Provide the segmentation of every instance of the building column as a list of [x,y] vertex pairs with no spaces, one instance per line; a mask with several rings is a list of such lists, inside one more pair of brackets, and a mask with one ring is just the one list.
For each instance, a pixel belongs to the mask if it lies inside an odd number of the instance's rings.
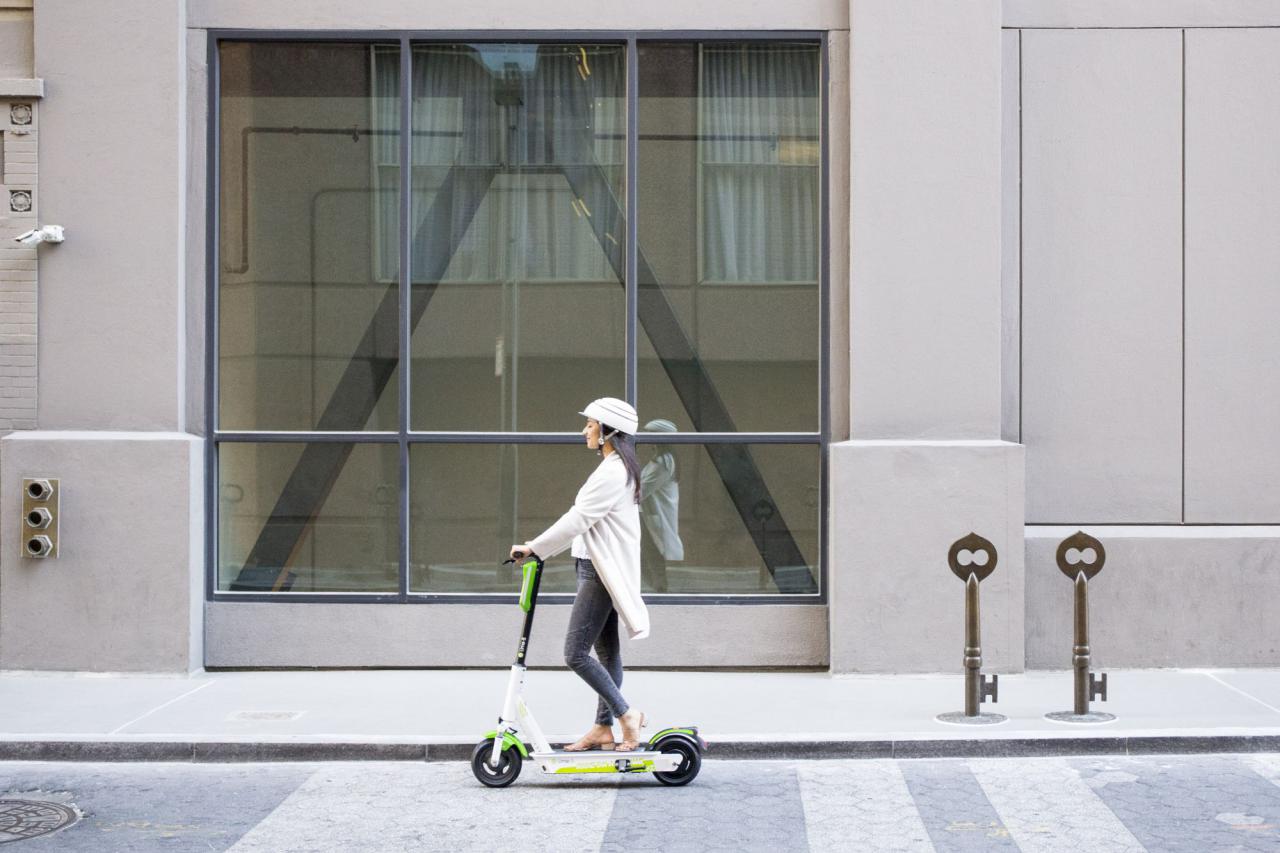
[[[38,208],[41,223],[65,227],[65,243],[39,246],[33,263],[39,286],[39,377],[35,423],[0,440],[0,669],[188,671],[203,665],[203,439],[188,432],[187,79],[186,4],[169,0],[123,0],[107,4],[44,0],[34,6],[34,75],[46,84],[40,112]],[[59,480],[59,553],[55,559],[31,559],[21,550],[22,478],[45,477]]]
[[851,0],[850,7],[850,440],[832,444],[830,460],[830,625],[832,671],[960,671],[963,646],[963,586],[946,566],[951,542],[974,531],[992,541],[1000,555],[996,571],[982,586],[984,654],[989,667],[1009,672],[1023,669],[1024,464],[1021,446],[1001,441],[1001,3],[997,0]]

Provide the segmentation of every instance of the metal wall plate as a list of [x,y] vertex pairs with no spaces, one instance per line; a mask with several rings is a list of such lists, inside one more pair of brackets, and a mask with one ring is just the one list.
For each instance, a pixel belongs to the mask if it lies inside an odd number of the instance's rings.
[[22,479],[22,508],[20,546],[24,557],[36,559],[57,558],[59,551],[59,524],[60,482],[57,478],[39,477],[27,477]]

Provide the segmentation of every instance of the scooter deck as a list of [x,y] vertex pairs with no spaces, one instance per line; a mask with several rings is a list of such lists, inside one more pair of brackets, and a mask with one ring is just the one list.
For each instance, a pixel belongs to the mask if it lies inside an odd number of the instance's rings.
[[562,750],[553,750],[549,752],[534,752],[529,754],[529,760],[538,766],[542,772],[550,774],[670,772],[679,766],[681,756],[647,750],[641,750],[625,752],[602,750],[593,750],[569,752]]

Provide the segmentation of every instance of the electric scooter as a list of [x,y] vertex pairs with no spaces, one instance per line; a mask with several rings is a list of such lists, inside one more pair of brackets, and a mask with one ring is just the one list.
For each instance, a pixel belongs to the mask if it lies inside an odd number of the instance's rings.
[[552,749],[522,696],[527,652],[543,565],[541,558],[531,554],[522,565],[522,584],[519,603],[525,617],[515,662],[512,666],[502,711],[496,730],[487,733],[472,751],[471,765],[476,778],[484,785],[495,788],[506,787],[517,779],[526,760],[535,763],[545,774],[604,773],[651,773],[661,784],[681,787],[697,777],[706,743],[700,737],[696,726],[663,729],[653,736],[641,751],[615,752],[596,749],[579,752]]

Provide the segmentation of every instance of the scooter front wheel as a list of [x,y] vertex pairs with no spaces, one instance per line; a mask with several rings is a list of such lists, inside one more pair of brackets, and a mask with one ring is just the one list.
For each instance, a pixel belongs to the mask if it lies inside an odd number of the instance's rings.
[[509,746],[502,750],[497,767],[489,763],[492,753],[494,743],[492,739],[484,739],[477,744],[471,755],[471,767],[478,781],[489,787],[498,788],[509,786],[519,776],[522,766],[522,757],[516,746]]

